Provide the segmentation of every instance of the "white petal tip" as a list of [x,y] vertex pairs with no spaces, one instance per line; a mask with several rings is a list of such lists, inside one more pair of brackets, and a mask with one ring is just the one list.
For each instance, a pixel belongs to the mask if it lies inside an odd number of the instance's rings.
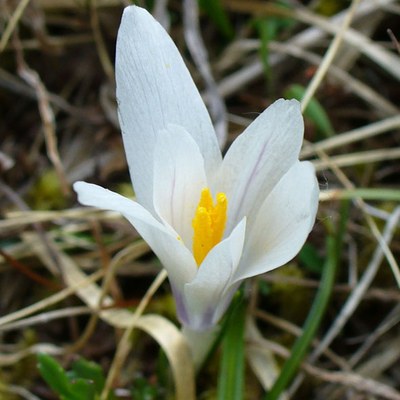
[[83,187],[86,183],[82,181],[78,181],[73,183],[73,188],[75,192],[77,192],[83,188]]

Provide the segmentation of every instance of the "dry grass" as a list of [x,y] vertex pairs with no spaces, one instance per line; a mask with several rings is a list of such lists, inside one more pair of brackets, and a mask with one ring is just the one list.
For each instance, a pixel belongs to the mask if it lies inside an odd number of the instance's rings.
[[[39,351],[55,355],[66,365],[79,356],[99,362],[108,374],[103,400],[109,387],[119,388],[122,397],[138,373],[157,386],[157,348],[150,336],[162,347],[170,363],[177,399],[195,399],[194,373],[186,343],[175,324],[173,302],[165,274],[147,246],[128,223],[117,214],[78,207],[70,185],[76,180],[89,180],[130,195],[129,181],[116,115],[113,63],[117,30],[124,2],[115,0],[4,1],[0,1],[0,203],[2,218],[0,224],[0,399],[54,399],[54,395],[38,377],[34,357]],[[400,123],[399,110],[400,64],[398,34],[400,3],[394,0],[353,0],[349,8],[337,7],[331,15],[327,6],[343,2],[313,1],[306,7],[293,0],[291,8],[281,8],[272,2],[229,0],[221,3],[235,30],[228,40],[205,12],[196,13],[196,1],[156,1],[155,15],[162,21],[171,23],[171,34],[183,53],[210,109],[221,144],[231,142],[254,117],[295,83],[306,87],[303,110],[312,96],[319,100],[335,131],[330,137],[324,136],[312,118],[306,118],[306,131],[302,157],[314,161],[322,190],[319,217],[308,242],[320,261],[325,258],[325,240],[330,228],[341,218],[341,201],[351,201],[339,268],[330,304],[306,361],[282,399],[400,399],[400,318],[399,223]],[[288,266],[253,281],[248,295],[250,315],[247,328],[248,385],[246,398],[257,399],[274,381],[306,316],[320,278],[319,266],[299,257]],[[269,75],[258,51],[263,44],[252,22],[267,16],[291,20],[268,44]],[[200,374],[197,389],[199,398],[215,398],[217,356],[213,357]],[[132,335],[138,329],[148,335]],[[164,391],[175,393],[170,387],[164,385]]]

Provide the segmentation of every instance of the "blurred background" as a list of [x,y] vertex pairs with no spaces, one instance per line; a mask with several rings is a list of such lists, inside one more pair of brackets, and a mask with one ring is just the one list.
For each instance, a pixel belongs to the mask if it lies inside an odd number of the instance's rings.
[[[301,158],[313,160],[321,188],[321,204],[315,228],[299,256],[288,265],[248,282],[242,290],[253,325],[239,326],[241,347],[239,372],[225,372],[227,346],[217,347],[196,380],[198,399],[263,399],[293,354],[298,354],[304,362],[273,397],[284,399],[400,399],[399,272],[397,262],[400,249],[399,222],[400,174],[400,57],[400,2],[392,0],[335,1],[155,0],[135,3],[150,10],[168,31],[181,52],[207,104],[224,150],[263,109],[280,97],[303,99],[306,135]],[[0,0],[0,334],[0,399],[55,399],[63,393],[48,382],[66,380],[65,370],[86,382],[98,382],[97,389],[78,389],[83,397],[63,396],[69,399],[94,399],[102,390],[124,327],[94,311],[90,298],[72,286],[96,272],[104,309],[133,313],[161,268],[160,264],[128,222],[113,213],[80,207],[70,185],[78,179],[93,182],[128,196],[133,196],[118,124],[114,75],[115,42],[122,11],[129,1],[105,0]],[[140,399],[175,398],[176,375],[170,376],[167,358],[150,336],[134,331],[130,341],[130,352],[113,383],[115,398]],[[174,302],[166,281],[151,299],[146,310],[176,323]],[[221,386],[221,381],[240,380],[238,392],[229,397]],[[303,350],[290,350],[302,337],[302,331],[310,334]],[[38,352],[55,356],[61,364],[60,369],[48,358],[37,359]],[[315,326],[303,325],[309,315],[314,316]],[[82,357],[93,364],[73,364]],[[331,270],[330,282],[324,273]]]

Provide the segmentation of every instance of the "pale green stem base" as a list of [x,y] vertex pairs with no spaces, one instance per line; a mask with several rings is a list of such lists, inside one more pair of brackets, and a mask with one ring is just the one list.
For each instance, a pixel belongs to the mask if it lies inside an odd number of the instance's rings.
[[186,339],[191,351],[194,364],[196,371],[198,371],[202,365],[204,361],[216,339],[221,328],[218,325],[206,331],[195,331],[188,328],[184,326],[182,328],[182,332]]

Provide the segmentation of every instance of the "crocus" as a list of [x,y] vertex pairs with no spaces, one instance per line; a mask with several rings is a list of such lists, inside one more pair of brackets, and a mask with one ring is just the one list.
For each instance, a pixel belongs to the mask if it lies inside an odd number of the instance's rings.
[[256,118],[251,124],[233,143],[223,159],[208,112],[176,47],[164,29],[145,9],[130,5],[124,11],[117,41],[116,58],[116,76],[119,117],[127,159],[136,196],[134,201],[96,185],[78,181],[73,186],[82,204],[120,212],[129,220],[158,257],[167,271],[176,303],[179,320],[188,329],[199,332],[213,328],[221,318],[239,285],[244,279],[267,272],[288,262],[299,252],[314,224],[318,202],[318,186],[313,165],[298,160],[303,137],[304,125],[298,101],[278,100]]

